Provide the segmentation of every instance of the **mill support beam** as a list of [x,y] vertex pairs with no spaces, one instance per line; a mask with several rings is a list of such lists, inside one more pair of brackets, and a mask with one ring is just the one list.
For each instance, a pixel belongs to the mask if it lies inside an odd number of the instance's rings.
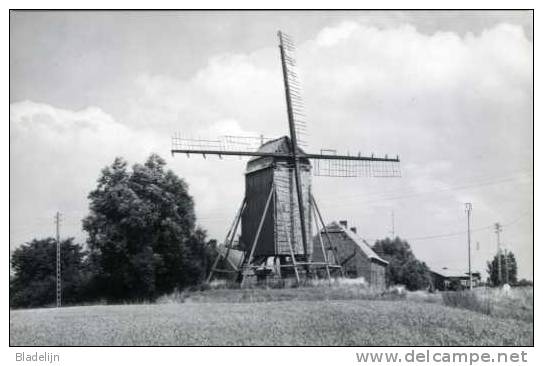
[[[227,260],[229,255],[232,244],[236,234],[239,223],[241,220],[241,216],[246,206],[246,198],[244,198],[241,205],[229,230],[226,236],[224,243],[227,249],[223,259]],[[221,254],[218,250],[217,256],[213,264],[210,272],[206,281],[208,284],[211,280],[214,272],[218,272],[216,267],[220,260]]]
[[[338,257],[337,259],[336,249],[332,244],[326,225],[323,219],[315,199],[312,194],[311,196],[311,200],[315,208],[315,210],[318,216],[326,236],[329,246],[329,247],[332,251],[334,258],[335,263],[339,264]],[[340,270],[343,278],[343,269],[342,266]]]
[[330,285],[331,283],[331,279],[329,263],[328,257],[325,250],[322,238],[322,235],[318,225],[318,220],[315,205],[311,205],[313,206],[313,214],[315,219],[315,223],[317,230],[317,235],[325,263],[326,263],[326,268],[327,278],[329,282]]

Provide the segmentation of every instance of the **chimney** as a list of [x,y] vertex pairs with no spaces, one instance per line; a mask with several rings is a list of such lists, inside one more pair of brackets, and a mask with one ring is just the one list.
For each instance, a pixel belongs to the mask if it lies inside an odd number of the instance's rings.
[[348,221],[346,220],[341,220],[340,219],[339,224],[342,226],[347,229],[348,227]]
[[356,234],[357,232],[357,228],[355,227],[351,227],[350,230],[354,233]]

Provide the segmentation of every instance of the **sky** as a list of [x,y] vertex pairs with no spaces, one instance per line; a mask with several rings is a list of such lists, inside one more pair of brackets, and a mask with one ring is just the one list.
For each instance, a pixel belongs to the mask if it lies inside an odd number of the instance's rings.
[[294,37],[309,131],[308,152],[328,148],[340,152],[400,156],[402,178],[313,178],[314,194],[326,221],[347,219],[369,243],[394,234],[408,240],[415,254],[432,268],[467,270],[467,218],[463,203],[472,202],[472,269],[485,272],[487,262],[497,251],[493,223],[502,223],[501,242],[518,257],[519,277],[533,279],[533,21],[531,11],[425,11],[200,12],[14,12],[10,14],[10,250],[30,240],[55,234],[54,213],[62,212],[61,235],[85,242],[80,220],[88,213],[87,195],[95,186],[101,169],[121,155],[133,165],[155,152],[167,160],[168,167],[185,180],[195,201],[198,225],[207,230],[209,237],[222,240],[243,197],[245,160],[170,156],[171,136],[176,132],[195,137],[213,137],[226,134],[278,137],[288,133],[284,94],[276,33],[280,29]]

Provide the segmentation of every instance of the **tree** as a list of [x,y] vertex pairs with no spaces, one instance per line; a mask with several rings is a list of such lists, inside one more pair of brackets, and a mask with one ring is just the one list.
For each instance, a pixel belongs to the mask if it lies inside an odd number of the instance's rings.
[[[506,283],[514,285],[517,281],[517,266],[516,259],[513,253],[509,251],[505,252],[503,250],[500,254],[496,254],[492,259],[493,260],[487,262],[487,272],[489,276],[489,281],[492,286],[499,286]],[[501,271],[498,263],[501,262]],[[500,278],[500,271],[502,276]]]
[[93,264],[98,293],[113,301],[128,299],[136,300],[151,299],[174,290],[196,284],[203,279],[205,264],[205,232],[195,226],[194,204],[185,182],[174,174],[171,170],[165,171],[165,161],[157,155],[153,153],[144,164],[135,164],[129,172],[126,162],[120,158],[115,159],[112,165],[103,169],[96,189],[89,194],[90,206],[90,213],[83,221],[83,227],[89,235],[88,244],[91,252],[90,259]]
[[387,283],[390,285],[400,284],[405,285],[408,290],[416,290],[428,287],[430,283],[429,269],[425,263],[418,260],[413,253],[408,243],[397,237],[393,240],[389,238],[376,241],[373,247],[374,251],[380,255],[381,257],[389,262],[387,269]]
[[[13,274],[10,280],[10,306],[17,307],[34,307],[54,304],[56,300],[56,240],[52,238],[36,239],[17,248],[11,255],[11,263]],[[85,262],[85,253],[80,245],[73,242],[73,238],[61,241],[62,296],[63,303],[76,303],[84,299],[88,277]]]

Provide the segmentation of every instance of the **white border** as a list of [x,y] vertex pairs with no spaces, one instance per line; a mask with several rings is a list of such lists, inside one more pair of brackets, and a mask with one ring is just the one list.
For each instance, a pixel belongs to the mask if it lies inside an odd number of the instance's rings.
[[[393,347],[381,348],[228,348],[83,348],[8,348],[9,340],[8,326],[9,322],[8,281],[4,276],[1,291],[5,312],[2,318],[1,346],[3,364],[24,364],[15,362],[15,353],[23,351],[37,352],[59,352],[61,356],[60,365],[104,365],[115,364],[138,365],[161,364],[190,365],[252,365],[289,365],[298,362],[308,365],[350,365],[357,364],[354,352],[367,351],[395,351]],[[2,48],[6,53],[1,57],[3,82],[2,95],[4,101],[2,115],[7,117],[9,105],[9,58],[7,53],[9,40],[9,17],[6,11],[10,8],[122,8],[144,9],[149,8],[223,8],[227,5],[231,8],[276,8],[291,9],[308,7],[326,9],[332,6],[339,8],[392,9],[487,9],[535,9],[534,24],[534,40],[543,39],[541,32],[541,24],[536,24],[539,13],[537,5],[542,2],[534,1],[448,1],[444,2],[422,1],[389,1],[385,3],[377,1],[328,1],[316,0],[309,2],[286,0],[267,1],[259,3],[239,0],[226,3],[217,1],[186,1],[156,0],[152,2],[117,1],[105,0],[72,2],[65,1],[27,1],[23,2],[7,1],[2,19]],[[2,186],[2,231],[4,238],[4,253],[8,253],[9,233],[9,179],[7,175],[9,161],[9,119],[1,127],[2,137],[4,141],[2,159],[5,175],[0,182]],[[500,348],[498,350],[518,352],[526,349],[530,365],[542,364],[543,358],[541,352],[541,328],[536,322],[536,348],[516,348],[512,349]],[[538,108],[541,100],[540,84],[541,74],[535,69],[535,108],[534,121],[538,120]],[[541,162],[540,127],[536,121],[534,128],[535,143],[534,149],[536,162]],[[541,196],[535,192],[535,222],[540,223]],[[432,348],[432,351],[448,350],[474,352],[487,350],[483,348]],[[540,64],[541,45],[535,45],[535,65]],[[534,243],[542,243],[538,225],[534,225],[535,231]],[[536,164],[534,173],[536,185],[541,181],[541,171]],[[539,262],[542,250],[535,244],[534,253],[535,262]],[[542,278],[541,271],[536,266],[534,282],[539,283]],[[8,272],[8,258],[3,257],[2,268],[4,275]],[[541,309],[540,290],[536,290],[536,309]],[[407,351],[411,348],[398,348],[399,353]],[[489,352],[496,352],[499,348],[488,348]],[[535,315],[536,320],[541,319],[541,315]],[[420,351],[426,348],[415,348]]]

